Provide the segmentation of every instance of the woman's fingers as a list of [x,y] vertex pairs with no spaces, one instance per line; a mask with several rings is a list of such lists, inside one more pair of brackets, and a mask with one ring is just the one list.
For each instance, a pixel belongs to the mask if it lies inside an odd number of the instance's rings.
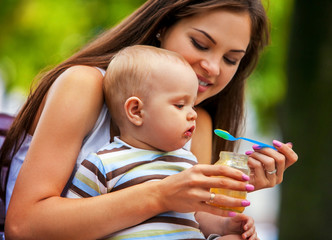
[[298,159],[298,155],[296,154],[292,148],[293,146],[292,142],[291,144],[290,142],[285,144],[280,142],[276,140],[274,140],[273,143],[276,148],[277,148],[278,152],[282,153],[285,157],[285,169],[286,169],[290,166],[294,164]]
[[250,206],[250,202],[248,200],[244,199],[236,198],[221,194],[216,194],[211,193],[210,195],[212,194],[213,198],[209,197],[209,200],[205,203],[217,205],[218,206],[237,207],[245,207]]
[[248,162],[249,167],[251,170],[250,179],[250,183],[254,185],[256,190],[259,189],[273,186],[277,183],[277,179],[276,174],[268,174],[265,169],[265,163],[271,170],[276,168],[274,163],[271,167],[271,165],[269,157],[257,152],[255,152],[250,155]]
[[245,174],[239,170],[227,166],[219,165],[199,164],[197,165],[196,165],[192,168],[194,171],[198,171],[202,173],[203,175],[208,176],[223,176],[228,177],[241,181],[247,181]]
[[285,169],[293,164],[297,161],[298,157],[296,153],[292,149],[292,144],[290,143],[284,144],[274,139],[273,143],[278,151],[276,151],[270,148],[261,148],[260,146],[256,145],[253,146],[254,151],[249,151],[245,153],[250,156],[249,159],[248,164],[251,169],[251,183],[254,184],[256,189],[259,189],[268,187],[272,187],[282,182]]
[[221,208],[205,203],[201,203],[201,206],[200,206],[198,211],[206,212],[214,215],[226,217],[233,217],[237,215],[238,214],[232,211],[225,210]]
[[245,175],[240,171],[230,167],[218,165],[197,165],[192,168],[185,170],[182,174],[187,173],[187,179],[189,179],[189,184],[193,187],[199,187],[207,189],[214,188],[223,188],[235,190],[246,191],[252,191],[254,187],[247,184],[248,179],[249,181],[249,176]]
[[[211,201],[216,204],[224,206],[235,207],[244,207],[250,204],[248,201],[242,199],[234,198],[222,195],[210,193],[210,188],[223,188],[241,191],[252,191],[254,187],[246,182],[246,181],[243,177],[243,172],[223,166],[201,165],[197,165],[180,173],[166,177],[165,179],[161,180],[159,184],[161,185],[159,188],[161,192],[161,201],[165,209],[172,211],[188,212],[191,211],[206,211],[215,214],[220,214],[225,217],[225,213],[218,208],[207,204]],[[228,176],[226,177],[217,177],[213,175],[223,174]],[[229,178],[231,176],[238,179]]]
[[281,182],[283,177],[283,173],[285,169],[285,159],[283,155],[271,149],[262,149],[251,154],[248,162],[249,166],[250,167],[254,168],[255,172],[255,174],[259,173],[259,178],[264,178],[260,180],[263,181],[266,179],[270,182],[269,186],[273,186]]

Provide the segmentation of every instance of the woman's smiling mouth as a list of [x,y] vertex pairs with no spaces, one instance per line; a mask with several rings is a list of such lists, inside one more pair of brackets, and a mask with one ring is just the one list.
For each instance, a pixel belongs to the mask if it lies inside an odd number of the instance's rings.
[[198,80],[200,86],[208,86],[208,83],[204,82],[200,80]]
[[202,92],[206,91],[209,87],[210,86],[212,85],[208,80],[201,76],[197,75],[199,85],[198,90],[198,92]]

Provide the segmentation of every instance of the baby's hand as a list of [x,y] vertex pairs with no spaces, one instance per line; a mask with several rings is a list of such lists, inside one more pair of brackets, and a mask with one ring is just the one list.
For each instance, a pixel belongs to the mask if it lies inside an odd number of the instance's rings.
[[241,234],[242,238],[244,239],[255,240],[259,240],[259,239],[256,232],[253,218],[244,214],[240,214],[236,213],[237,214],[233,217],[228,218],[226,222],[226,228],[229,232],[229,234],[238,233],[236,234]]

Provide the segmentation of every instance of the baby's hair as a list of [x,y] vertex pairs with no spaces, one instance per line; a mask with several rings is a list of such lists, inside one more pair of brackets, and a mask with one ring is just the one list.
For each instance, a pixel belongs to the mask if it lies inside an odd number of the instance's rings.
[[184,64],[190,67],[190,66],[187,62],[180,54],[163,49],[155,47],[143,45],[134,45],[123,49],[113,56],[107,70],[103,83],[103,89],[106,103],[113,119],[118,126],[125,117],[124,108],[124,104],[127,99],[133,96],[138,97],[147,101],[154,81],[158,81],[158,79],[152,79],[153,72],[158,71],[158,68],[166,61],[170,61],[177,64]]

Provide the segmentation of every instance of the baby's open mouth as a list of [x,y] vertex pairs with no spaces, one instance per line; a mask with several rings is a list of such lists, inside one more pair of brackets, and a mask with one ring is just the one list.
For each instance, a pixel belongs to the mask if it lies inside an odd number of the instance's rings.
[[195,129],[195,126],[193,126],[185,132],[185,136],[187,137],[191,137]]

